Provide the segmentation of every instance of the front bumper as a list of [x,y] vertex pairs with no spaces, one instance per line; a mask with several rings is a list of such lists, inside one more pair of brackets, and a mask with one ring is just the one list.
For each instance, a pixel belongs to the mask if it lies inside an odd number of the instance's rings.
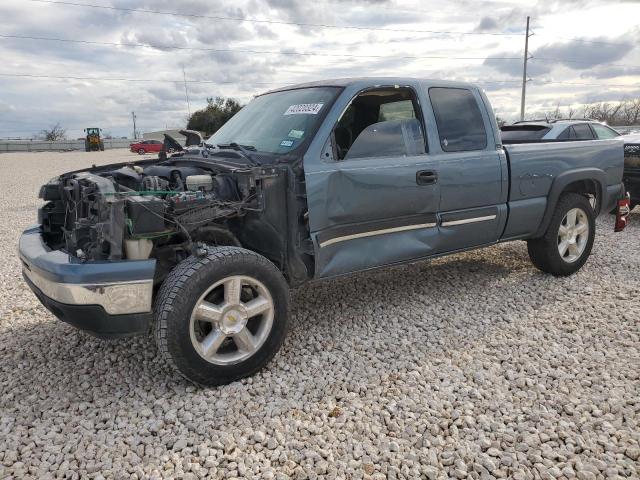
[[151,318],[153,291],[153,278],[155,270],[155,260],[135,260],[85,262],[62,251],[49,249],[43,241],[39,225],[25,230],[20,238],[19,247],[20,258],[23,264],[23,274],[29,286],[44,305],[61,320],[100,336],[110,337],[131,335],[145,332],[148,328]]

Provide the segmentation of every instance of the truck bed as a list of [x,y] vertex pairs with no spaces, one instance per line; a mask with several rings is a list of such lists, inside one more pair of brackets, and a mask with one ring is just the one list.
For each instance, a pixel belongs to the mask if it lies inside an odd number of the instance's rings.
[[509,215],[503,238],[508,239],[528,236],[534,233],[530,228],[541,225],[546,210],[547,202],[554,200],[554,193],[560,184],[565,185],[564,177],[574,181],[581,176],[598,179],[600,194],[599,204],[596,213],[609,210],[612,206],[619,189],[619,180],[622,175],[623,166],[620,160],[623,154],[623,142],[619,139],[604,140],[574,141],[564,142],[543,142],[503,145],[507,156],[510,175],[509,193],[508,197]]

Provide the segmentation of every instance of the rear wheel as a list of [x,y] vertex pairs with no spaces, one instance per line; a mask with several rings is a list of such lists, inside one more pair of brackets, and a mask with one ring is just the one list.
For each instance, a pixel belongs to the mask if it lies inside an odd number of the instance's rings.
[[288,287],[280,271],[265,258],[251,251],[236,247],[214,247],[203,258],[192,257],[179,264],[169,275],[160,289],[155,303],[156,338],[160,352],[184,377],[195,383],[208,386],[225,384],[257,372],[277,353],[286,335],[288,324]]
[[595,215],[589,199],[579,194],[573,193],[565,193],[560,198],[546,232],[542,238],[528,240],[528,253],[534,265],[542,271],[558,276],[568,276],[579,270],[585,263],[590,255],[595,235]]

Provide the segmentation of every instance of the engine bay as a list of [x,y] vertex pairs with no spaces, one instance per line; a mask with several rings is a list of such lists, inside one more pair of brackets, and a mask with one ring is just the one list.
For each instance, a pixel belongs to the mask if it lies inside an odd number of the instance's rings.
[[261,210],[260,180],[265,168],[240,165],[234,166],[195,160],[144,162],[101,167],[65,174],[42,186],[39,196],[46,202],[39,211],[39,220],[45,241],[50,249],[61,249],[82,260],[135,260],[146,259],[161,251],[170,251],[171,256],[189,255],[197,241],[201,240],[226,245],[238,244],[227,222],[242,217],[248,211]]

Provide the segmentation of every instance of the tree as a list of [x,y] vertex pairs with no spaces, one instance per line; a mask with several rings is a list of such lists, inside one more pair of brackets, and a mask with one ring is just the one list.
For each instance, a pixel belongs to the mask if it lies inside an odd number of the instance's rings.
[[66,130],[61,127],[60,123],[56,123],[56,124],[48,129],[41,130],[41,135],[45,140],[50,141],[62,140],[66,139]]
[[204,132],[207,136],[213,134],[243,107],[237,100],[230,98],[218,97],[212,98],[207,98],[207,106],[203,109],[194,112],[189,119],[187,125],[188,129]]

